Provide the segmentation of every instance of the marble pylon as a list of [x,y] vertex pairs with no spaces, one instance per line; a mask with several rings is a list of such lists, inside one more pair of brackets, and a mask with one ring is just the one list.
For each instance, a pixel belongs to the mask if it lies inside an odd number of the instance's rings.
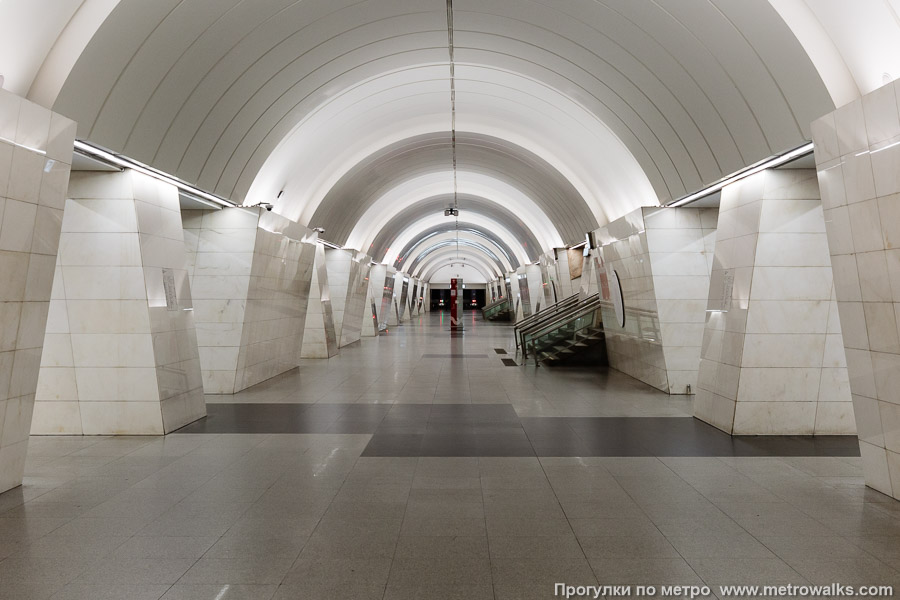
[[32,430],[36,434],[136,435],[168,433],[206,415],[178,192],[174,186],[132,170],[120,172],[75,172],[70,182],[63,223],[50,312]]
[[53,282],[76,127],[74,122],[0,88],[0,410],[3,426],[0,430],[0,492],[19,486],[22,482]]

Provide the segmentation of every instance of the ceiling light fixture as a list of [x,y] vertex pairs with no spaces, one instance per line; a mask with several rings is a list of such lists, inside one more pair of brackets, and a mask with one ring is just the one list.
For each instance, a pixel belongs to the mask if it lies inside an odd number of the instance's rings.
[[725,187],[742,179],[767,169],[778,167],[813,152],[813,142],[808,142],[787,152],[765,159],[732,174],[702,189],[664,205],[666,207],[676,207],[688,204],[719,191]]
[[118,167],[131,169],[169,184],[186,193],[211,202],[223,207],[236,207],[235,203],[208,192],[152,167],[143,164],[123,155],[111,152],[93,144],[77,139],[74,144],[75,152],[98,161]]
[[453,181],[453,205],[452,209],[445,210],[445,216],[453,216],[456,220],[457,257],[459,258],[459,217],[458,194],[457,159],[456,126],[456,94],[455,77],[453,4],[453,0],[447,0],[447,12],[448,46],[450,78],[451,144]]

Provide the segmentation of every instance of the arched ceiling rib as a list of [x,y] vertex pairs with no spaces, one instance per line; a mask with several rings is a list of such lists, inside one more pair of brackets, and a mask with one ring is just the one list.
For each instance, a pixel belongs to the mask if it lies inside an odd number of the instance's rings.
[[[357,224],[370,222],[362,218],[378,201],[403,184],[437,172],[448,172],[451,154],[449,134],[431,134],[416,137],[394,144],[360,162],[333,186],[309,221],[317,227],[324,227],[332,241],[339,244],[346,244]],[[496,187],[516,190],[535,204],[538,219],[548,220],[564,239],[570,241],[583,238],[584,232],[593,228],[589,225],[597,221],[584,200],[567,180],[545,162],[525,150],[495,138],[463,132],[457,134],[457,164],[460,172],[474,174],[497,181]],[[452,173],[445,180],[452,183]]]
[[[453,203],[453,195],[442,195],[420,200],[408,209],[399,213],[376,232],[372,241],[363,245],[368,248],[367,253],[377,261],[382,260],[389,250],[405,247],[408,243],[415,240],[419,233],[433,227],[447,224],[451,219],[443,215],[443,209]],[[535,262],[540,254],[541,246],[534,234],[514,212],[497,204],[479,198],[461,194],[458,198],[460,210],[460,218],[462,222],[491,228],[496,235],[506,240],[510,247],[523,256],[519,261],[526,262]]]
[[489,272],[485,272],[479,265],[470,265],[471,269],[463,270],[453,265],[448,261],[444,261],[433,264],[424,275],[429,283],[448,283],[451,278],[463,276],[464,286],[466,282],[476,283],[486,283],[497,278]]
[[427,258],[432,255],[443,255],[444,250],[459,256],[473,256],[481,258],[486,264],[491,264],[496,274],[508,272],[508,265],[504,264],[501,258],[485,245],[477,241],[465,239],[457,240],[446,240],[438,241],[421,249],[410,264],[404,266],[404,271],[414,276],[418,277]]
[[[435,171],[410,178],[400,182],[369,204],[349,235],[345,245],[356,248],[362,248],[398,214],[414,206],[422,199],[452,194],[454,190],[454,173],[449,168],[445,171]],[[537,202],[526,194],[521,189],[490,175],[468,171],[459,171],[456,175],[458,191],[461,195],[478,197],[488,202],[515,211],[528,228],[538,238],[541,248],[546,249],[563,245],[563,238],[550,219]]]
[[464,268],[478,268],[480,272],[490,278],[501,276],[503,272],[489,259],[479,251],[467,248],[461,248],[458,252],[455,247],[448,247],[437,251],[425,258],[418,266],[414,275],[425,281],[429,281],[433,270],[442,266],[452,264]]
[[[459,118],[468,131],[501,138],[534,152],[571,182],[597,221],[620,216],[624,210],[674,196],[808,138],[808,122],[834,107],[820,78],[791,31],[770,4],[717,0],[636,2],[625,0],[455,0],[456,54],[460,65]],[[423,109],[398,125],[405,137],[447,130],[446,12],[443,0],[122,0],[79,57],[53,107],[80,122],[80,135],[235,200],[242,200],[265,164],[337,164],[360,137],[332,136],[340,150],[316,143],[338,130],[315,122],[332,102],[343,102],[349,90],[365,88],[364,97],[338,111],[341,121],[358,123],[355,115],[383,115],[424,98]],[[565,104],[566,110],[546,113],[564,125],[544,135],[519,134],[540,105]],[[302,187],[304,181],[265,180],[259,190],[264,195],[277,185]],[[380,94],[391,89],[396,72],[410,77],[393,99]],[[315,142],[299,149],[281,142],[295,135]],[[378,150],[377,141],[368,139],[367,154],[349,153],[360,159]],[[304,211],[304,206],[283,207],[284,215]],[[372,130],[391,126],[369,120]],[[442,87],[445,100],[440,110],[437,98]],[[559,112],[575,115],[565,122]]]
[[460,250],[464,247],[482,252],[486,258],[491,260],[501,272],[510,272],[515,270],[512,262],[503,254],[503,249],[491,241],[480,236],[461,231],[446,233],[424,239],[413,247],[408,258],[399,262],[401,268],[406,272],[413,272],[417,264],[430,252],[439,248],[459,246]]
[[396,269],[410,262],[410,258],[422,244],[429,243],[457,235],[463,238],[473,240],[479,239],[483,243],[487,244],[497,256],[502,256],[509,270],[514,270],[521,265],[519,258],[500,236],[485,228],[471,223],[462,222],[457,226],[455,222],[438,225],[422,231],[412,240],[404,246],[396,255],[393,265]]

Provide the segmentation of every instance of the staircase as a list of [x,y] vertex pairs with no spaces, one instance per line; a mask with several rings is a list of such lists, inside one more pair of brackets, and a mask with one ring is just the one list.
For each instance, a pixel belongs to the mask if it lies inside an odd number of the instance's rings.
[[605,362],[605,338],[603,328],[599,293],[586,298],[570,298],[563,301],[565,305],[554,310],[550,307],[538,314],[516,332],[518,346],[521,350],[523,363],[530,358],[536,364],[569,364]]
[[483,318],[488,321],[509,321],[512,316],[512,311],[510,305],[510,303],[507,298],[501,297],[501,298],[489,304],[482,308]]

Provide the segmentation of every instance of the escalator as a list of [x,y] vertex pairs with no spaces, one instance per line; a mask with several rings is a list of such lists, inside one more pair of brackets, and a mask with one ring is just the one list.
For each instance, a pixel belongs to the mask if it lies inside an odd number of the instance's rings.
[[527,317],[516,322],[514,329],[517,350],[520,346],[520,332],[541,320],[545,320],[552,315],[559,314],[577,304],[581,299],[581,295],[577,293],[544,308]]
[[484,320],[491,321],[509,321],[512,317],[512,310],[508,298],[502,297],[501,298],[483,307],[482,312]]
[[606,362],[604,330],[602,324],[601,299],[599,293],[583,299],[577,297],[564,299],[565,305],[554,310],[550,307],[538,314],[528,323],[516,328],[517,345],[520,349],[523,364],[531,359],[536,364],[601,364]]

